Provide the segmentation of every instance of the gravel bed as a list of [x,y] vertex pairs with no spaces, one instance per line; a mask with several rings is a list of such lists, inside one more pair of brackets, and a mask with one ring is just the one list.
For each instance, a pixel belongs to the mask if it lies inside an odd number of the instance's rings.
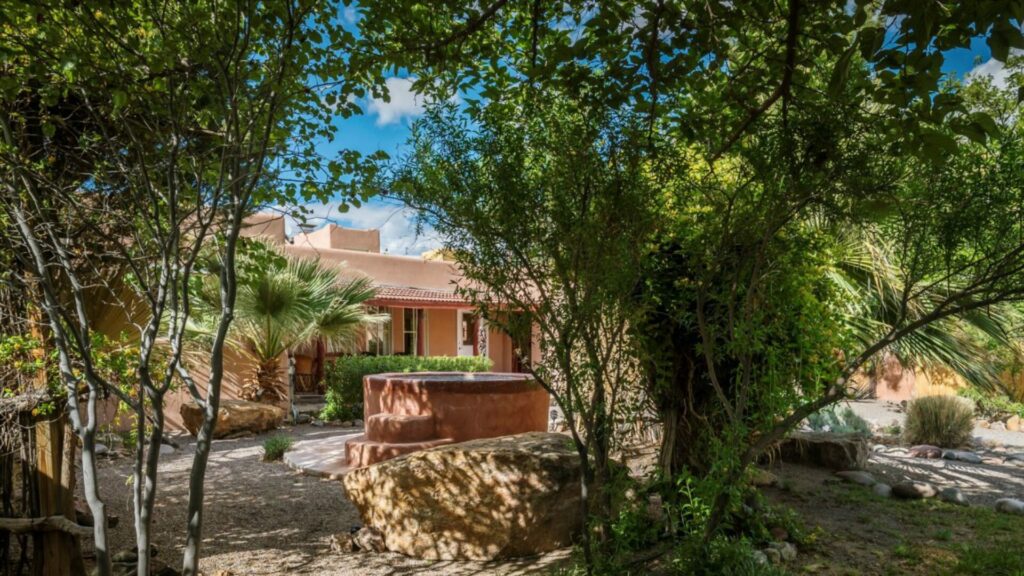
[[[347,499],[340,482],[301,475],[279,462],[261,462],[263,436],[215,441],[207,472],[201,569],[206,575],[228,569],[237,576],[267,574],[379,575],[389,574],[444,575],[479,574],[517,575],[544,573],[569,557],[570,551],[564,550],[532,558],[500,562],[443,562],[418,560],[396,554],[332,553],[328,542],[332,534],[346,532],[361,523],[355,508]],[[161,458],[156,506],[152,528],[159,559],[177,568],[181,563],[188,494],[188,478],[195,446],[190,437],[177,438],[181,448]],[[113,552],[135,547],[130,479],[132,458],[114,454],[100,461],[101,494],[110,513],[120,517],[119,525],[109,535]],[[276,431],[300,440],[347,432],[305,425]],[[91,549],[92,541],[85,541],[82,548]]]

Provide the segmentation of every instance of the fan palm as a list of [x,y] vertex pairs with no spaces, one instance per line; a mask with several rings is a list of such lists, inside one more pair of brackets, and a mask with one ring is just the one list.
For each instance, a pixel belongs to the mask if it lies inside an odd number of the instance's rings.
[[[280,358],[285,352],[320,340],[331,350],[346,351],[354,348],[362,327],[368,324],[381,321],[381,317],[366,313],[364,303],[376,293],[368,277],[342,277],[339,267],[323,265],[318,259],[300,258],[284,255],[269,245],[256,241],[249,253],[265,255],[242,263],[244,273],[240,273],[234,317],[227,343],[235,350],[252,359],[256,366],[255,373],[243,386],[242,395],[248,399],[273,401],[287,397],[280,373]],[[216,274],[205,277],[197,299],[197,311],[193,325],[198,334],[210,334],[209,327],[216,316],[218,282]]]
[[[898,323],[909,323],[928,313],[959,287],[950,282],[936,284],[924,289],[916,289],[909,298],[905,298],[902,274],[893,257],[891,248],[881,235],[869,229],[844,232],[837,260],[826,273],[843,296],[845,324],[854,338],[866,345],[876,341]],[[935,321],[908,335],[880,353],[894,355],[903,362],[928,367],[944,367],[959,375],[971,384],[984,389],[1001,387],[999,363],[992,352],[992,345],[1007,350],[1017,350],[1010,328],[1019,323],[1018,311],[1011,304],[1001,304]]]

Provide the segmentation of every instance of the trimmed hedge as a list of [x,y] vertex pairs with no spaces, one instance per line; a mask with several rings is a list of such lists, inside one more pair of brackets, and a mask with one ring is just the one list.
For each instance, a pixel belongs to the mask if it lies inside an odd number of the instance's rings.
[[321,414],[321,420],[351,420],[363,417],[363,379],[364,375],[393,372],[445,371],[480,372],[491,370],[492,362],[488,357],[446,357],[442,356],[430,357],[402,356],[343,356],[328,364],[325,368],[326,391],[325,406]]

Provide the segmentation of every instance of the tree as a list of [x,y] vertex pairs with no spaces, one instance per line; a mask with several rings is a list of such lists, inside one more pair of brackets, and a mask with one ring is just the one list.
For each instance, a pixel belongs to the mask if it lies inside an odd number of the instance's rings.
[[[666,426],[661,465],[668,478],[698,477],[714,512],[705,520],[704,542],[714,537],[727,517],[747,465],[812,412],[848,396],[850,378],[879,352],[924,336],[928,327],[952,318],[983,314],[992,305],[1021,298],[1020,179],[1012,176],[1017,136],[1000,129],[991,111],[973,105],[943,69],[946,52],[982,38],[999,60],[1024,42],[1017,24],[1024,13],[1022,1],[943,5],[894,1],[852,3],[640,1],[476,4],[450,0],[425,6],[415,2],[362,2],[361,41],[377,50],[372,56],[416,74],[420,91],[466,94],[465,115],[478,123],[512,91],[566,94],[601,110],[628,111],[644,119],[645,131],[630,144],[643,150],[656,177],[662,214],[649,241],[638,305],[645,315],[634,325],[648,392]],[[823,274],[833,268],[843,230],[871,225],[893,243],[901,289],[886,320],[858,333],[844,322],[844,302]],[[521,114],[542,116],[543,106],[525,105]],[[519,190],[511,185],[500,192],[515,197]]]
[[[284,255],[265,242],[255,241],[245,245],[240,255],[238,290],[234,321],[228,336],[228,344],[237,351],[252,358],[257,365],[253,381],[246,384],[243,393],[253,399],[274,401],[287,398],[287,390],[280,379],[280,357],[296,347],[320,341],[331,348],[353,350],[362,327],[382,319],[365,311],[364,303],[375,295],[375,288],[368,277],[342,278],[340,268],[322,264],[319,260]],[[220,311],[218,266],[214,266],[212,273],[200,280],[193,319],[195,332],[206,340],[213,334]]]
[[[347,152],[335,160],[322,158],[313,149],[316,138],[331,138],[336,129],[329,120],[359,110],[347,97],[363,93],[359,77],[342,78],[345,46],[353,40],[327,2],[195,2],[171,5],[144,1],[95,6],[57,1],[8,6],[1,15],[3,127],[0,159],[3,212],[16,226],[9,247],[39,279],[46,315],[60,361],[70,417],[83,444],[83,487],[96,519],[95,536],[99,574],[110,574],[104,509],[95,476],[96,401],[112,393],[135,411],[140,440],[134,478],[136,534],[140,573],[148,573],[149,527],[155,495],[164,395],[175,381],[186,388],[205,413],[191,471],[184,573],[197,574],[202,525],[203,482],[220,398],[224,348],[236,298],[235,252],[243,219],[264,204],[280,204],[298,196],[324,199],[336,195],[358,202],[340,176],[359,165],[359,156]],[[188,289],[199,253],[207,249],[217,252],[220,262],[220,313],[209,350],[210,372],[205,382],[196,382],[181,359],[186,324],[192,310]],[[135,362],[139,385],[127,391],[111,385],[94,367],[92,340],[102,321],[89,312],[96,298],[118,304],[141,349]],[[86,410],[79,411],[79,395],[84,396]]]

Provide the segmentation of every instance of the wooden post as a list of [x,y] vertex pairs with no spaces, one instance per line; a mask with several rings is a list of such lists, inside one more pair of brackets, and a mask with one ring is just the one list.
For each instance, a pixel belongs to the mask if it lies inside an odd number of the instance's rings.
[[[34,424],[35,437],[34,448],[36,493],[38,500],[38,514],[45,517],[54,516],[65,516],[71,523],[75,521],[73,494],[74,464],[74,451],[67,471],[69,480],[64,477],[65,442],[74,444],[75,436],[65,437],[65,430],[68,419],[65,406],[55,406],[53,414],[36,418]],[[47,532],[34,541],[42,545],[35,550],[35,573],[44,576],[56,576],[72,574],[73,557],[80,555],[77,542],[72,535],[62,532]],[[47,354],[46,335],[44,329],[42,311],[36,306],[30,305],[28,309],[30,335],[40,344],[32,353],[36,358],[45,360]],[[37,390],[46,390],[48,386],[47,370],[43,361],[43,367],[34,377],[33,387]],[[34,287],[36,283],[32,282],[28,285]]]
[[[37,420],[35,425],[36,439],[36,477],[38,489],[40,515],[45,517],[66,515],[70,509],[72,515],[69,520],[74,522],[72,494],[67,494],[61,480],[64,454],[63,445],[64,420],[67,416],[61,411],[61,415],[55,418],[44,417]],[[41,555],[43,568],[42,575],[52,576],[71,574],[71,550],[75,548],[75,542],[69,534],[61,532],[48,532],[43,534]]]

